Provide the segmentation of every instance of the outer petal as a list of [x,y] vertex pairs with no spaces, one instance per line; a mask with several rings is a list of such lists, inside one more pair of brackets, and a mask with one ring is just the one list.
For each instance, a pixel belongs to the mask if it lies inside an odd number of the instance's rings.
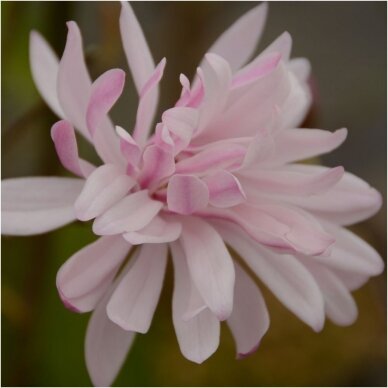
[[81,177],[87,177],[95,168],[91,163],[79,158],[77,142],[74,129],[70,123],[65,120],[61,120],[52,126],[51,135],[53,141],[55,145],[56,151],[61,162],[64,167],[75,174]]
[[178,341],[182,354],[188,359],[197,363],[202,363],[215,352],[219,345],[220,329],[220,322],[212,312],[208,309],[203,310],[189,320],[184,320],[183,317],[188,307],[190,298],[192,281],[187,266],[187,262],[180,244],[176,242],[170,244],[174,266],[174,286],[172,307],[173,313],[173,322]]
[[304,265],[307,267],[314,277],[323,294],[325,305],[325,310],[328,317],[336,324],[342,326],[351,325],[357,319],[358,313],[357,306],[352,296],[348,290],[338,277],[329,270],[312,262],[312,260],[303,260]]
[[35,31],[30,32],[30,63],[33,79],[38,90],[45,101],[50,107],[59,117],[64,118],[64,113],[58,99],[57,92],[57,81],[59,61],[58,58],[52,49],[41,35]]
[[288,309],[316,331],[320,331],[324,323],[324,307],[323,298],[318,286],[313,278],[300,262],[292,256],[276,253],[264,248],[255,242],[240,229],[229,223],[216,222],[217,229],[225,240],[247,263],[260,279]]
[[140,230],[135,232],[129,232],[124,234],[123,237],[129,242],[134,245],[141,244],[159,243],[170,242],[174,241],[178,239],[181,233],[182,227],[180,223],[169,220],[164,217],[156,216],[147,226]]
[[93,226],[94,233],[100,235],[111,235],[126,232],[138,231],[146,226],[159,212],[163,205],[161,202],[150,199],[147,190],[142,190],[125,197],[103,214],[95,219]]
[[121,264],[129,252],[131,245],[120,236],[105,236],[86,246],[71,257],[63,264],[58,272],[56,282],[59,293],[66,307],[79,312],[85,312],[93,310],[96,305],[109,287]]
[[74,202],[81,190],[84,184],[84,180],[69,178],[45,177],[33,177],[29,178],[15,178],[2,181],[2,233],[12,235],[30,235],[44,233],[68,224],[76,219],[73,208]]
[[94,386],[108,387],[112,384],[123,364],[135,337],[135,333],[123,330],[109,319],[106,312],[106,308],[111,292],[109,292],[99,304],[92,314],[87,329],[85,341],[85,355],[87,368]]
[[233,72],[239,69],[252,56],[256,49],[259,40],[263,31],[267,15],[268,7],[267,3],[263,3],[253,8],[242,16],[218,38],[214,44],[206,51],[219,55],[228,61]]
[[189,215],[206,207],[209,201],[209,192],[205,183],[197,177],[189,175],[183,175],[177,174],[170,178],[167,190],[167,203],[169,210],[180,214]]
[[116,288],[107,306],[107,313],[110,319],[117,324],[123,329],[142,333],[146,333],[149,329],[160,295],[163,283],[167,260],[167,244],[147,244],[142,246],[138,256],[133,260],[135,260]]
[[234,299],[235,299],[233,311],[227,322],[231,330],[236,343],[237,353],[237,358],[242,358],[251,354],[256,351],[262,338],[268,330],[270,321],[268,311],[263,297],[261,292],[255,283],[247,273],[235,262],[236,279],[235,294]]
[[129,193],[129,191],[137,182],[125,174],[121,169],[114,165],[110,164],[104,164],[96,169],[88,178],[84,187],[80,195],[75,202],[75,210],[78,220],[86,221],[96,217],[103,213]]
[[233,261],[220,236],[209,224],[197,218],[192,217],[183,223],[183,229],[180,241],[187,259],[189,271],[193,281],[203,299],[211,311],[221,320],[225,320],[231,314],[233,306],[233,297],[235,277]]

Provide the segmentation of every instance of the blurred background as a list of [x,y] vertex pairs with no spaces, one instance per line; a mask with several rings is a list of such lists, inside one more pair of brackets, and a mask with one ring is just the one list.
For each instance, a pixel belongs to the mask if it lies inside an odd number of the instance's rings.
[[[165,287],[149,333],[138,336],[115,385],[162,386],[386,386],[386,273],[374,279],[354,294],[359,307],[359,319],[352,327],[342,328],[327,322],[322,333],[316,334],[287,311],[263,286],[271,317],[271,326],[256,354],[242,361],[235,361],[234,345],[230,333],[223,327],[220,347],[216,354],[200,366],[187,361],[180,353],[171,322],[172,269],[170,265]],[[384,194],[384,207],[375,217],[352,228],[386,257],[386,19],[386,2],[270,2],[268,22],[258,52],[284,31],[289,31],[294,39],[293,56],[305,56],[312,61],[316,103],[304,126],[333,130],[346,126],[350,136],[342,147],[321,160],[328,166],[340,165],[366,180]],[[83,344],[88,315],[78,315],[64,309],[57,294],[55,284],[56,271],[68,257],[93,239],[89,225],[77,223],[42,236],[2,238],[2,386],[90,386],[84,360]],[[57,159],[49,134],[51,125],[57,120],[40,98],[31,78],[28,57],[29,32],[35,28],[46,37],[58,54],[62,54],[66,36],[66,21],[75,20],[82,30],[87,60],[93,79],[113,66],[128,70],[121,47],[118,22],[120,7],[118,2],[2,2],[2,178],[32,175],[67,175]],[[166,55],[167,66],[162,85],[160,111],[171,106],[180,92],[178,76],[181,71],[191,78],[202,56],[217,36],[243,13],[257,4],[252,2],[135,2],[133,6],[157,62]],[[129,75],[125,93],[112,113],[115,123],[129,129],[133,127],[138,98]],[[81,152],[94,158],[87,146],[82,143]]]

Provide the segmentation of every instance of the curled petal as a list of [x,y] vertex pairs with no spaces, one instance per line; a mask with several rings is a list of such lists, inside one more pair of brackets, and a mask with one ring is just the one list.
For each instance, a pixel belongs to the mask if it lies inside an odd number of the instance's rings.
[[206,207],[209,200],[209,192],[205,183],[197,177],[189,175],[183,175],[177,174],[170,178],[167,190],[167,203],[169,210],[180,214],[189,215]]
[[159,212],[163,205],[161,202],[150,199],[147,190],[142,190],[129,195],[125,197],[103,214],[95,219],[93,226],[94,233],[98,235],[110,235],[127,232],[137,231],[145,227]]
[[96,217],[102,214],[117,202],[123,198],[136,183],[133,179],[126,175],[121,169],[114,165],[110,164],[105,164],[96,169],[88,178],[84,187],[80,195],[75,202],[75,210],[78,220],[86,221]]
[[185,255],[179,242],[170,243],[174,267],[174,285],[172,307],[174,328],[176,333],[179,346],[182,353],[187,359],[200,364],[212,355],[218,347],[220,336],[220,323],[216,316],[208,309],[204,309],[188,320],[183,319],[184,314],[188,307],[192,288],[192,282],[187,265]]
[[107,313],[110,319],[123,329],[142,333],[146,333],[150,326],[160,295],[163,283],[167,260],[167,244],[147,244],[142,246],[138,256],[137,256],[127,272],[123,277],[109,300],[107,307]]
[[28,178],[16,178],[3,180],[1,189],[2,199],[2,233],[8,235],[31,235],[43,233],[56,229],[69,223],[76,219],[73,207],[74,202],[81,191],[85,181],[80,179],[52,177],[32,177]]
[[233,298],[235,275],[233,261],[220,236],[209,224],[194,217],[192,217],[183,223],[183,229],[180,241],[187,260],[189,271],[192,279],[194,283],[206,304],[219,320],[225,320],[230,316],[233,306]]
[[121,264],[129,252],[131,245],[120,236],[105,236],[86,246],[71,257],[63,264],[58,272],[56,282],[59,293],[62,300],[67,307],[78,312],[85,312],[93,310],[99,301],[108,289]]
[[51,130],[51,136],[55,146],[59,159],[64,167],[75,174],[81,177],[86,177],[93,171],[95,167],[85,160],[79,158],[77,142],[74,129],[70,123],[64,119],[54,124]]
[[123,155],[129,163],[133,166],[137,166],[140,160],[141,154],[141,149],[129,133],[119,126],[116,126],[116,132],[120,139],[120,148]]

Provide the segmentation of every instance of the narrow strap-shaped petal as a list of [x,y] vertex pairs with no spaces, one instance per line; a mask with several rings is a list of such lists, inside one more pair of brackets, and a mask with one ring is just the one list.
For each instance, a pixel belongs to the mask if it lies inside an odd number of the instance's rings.
[[139,254],[136,258],[128,271],[121,280],[109,301],[107,307],[107,313],[110,319],[123,329],[142,333],[146,333],[149,329],[160,295],[163,283],[167,260],[167,244],[146,244],[141,247]]
[[109,287],[121,264],[129,252],[131,245],[120,236],[105,236],[86,246],[72,256],[63,264],[58,272],[56,282],[60,296],[66,307],[79,312],[85,312],[93,310],[96,305]]
[[51,136],[55,146],[57,154],[63,166],[68,170],[81,177],[87,177],[95,168],[92,164],[80,158],[79,158],[77,142],[74,129],[70,123],[65,120],[61,120],[53,125],[51,131]]
[[383,272],[384,268],[384,262],[379,253],[374,248],[351,231],[333,224],[325,223],[324,226],[329,233],[335,237],[336,241],[332,247],[330,255],[324,258],[322,257],[316,257],[313,259],[333,270],[349,271],[355,274],[370,276],[376,276]]
[[323,193],[328,191],[341,179],[344,173],[344,168],[340,166],[326,170],[316,174],[306,174],[289,171],[286,166],[278,169],[258,170],[256,169],[240,170],[238,174],[240,180],[247,193],[250,198],[260,197],[263,193],[271,193],[296,196],[310,196]]
[[3,180],[1,185],[2,201],[2,233],[8,235],[31,235],[43,233],[56,229],[69,223],[76,219],[73,207],[75,200],[81,191],[85,181],[80,179],[52,177],[31,177],[27,178],[15,178]]
[[297,79],[303,82],[307,81],[310,75],[311,71],[311,65],[308,59],[304,58],[292,58],[288,63],[288,69],[293,72]]
[[86,109],[89,97],[91,85],[91,80],[84,61],[81,35],[78,27],[75,22],[71,21],[67,23],[68,31],[66,46],[59,64],[57,88],[58,88],[58,97],[61,105],[66,117],[81,133],[87,140],[92,140],[86,124]]
[[[127,1],[121,1],[120,27],[121,37],[128,64],[132,73],[135,85],[140,96],[140,94],[144,86],[154,70],[155,64],[140,25],[130,5]],[[158,90],[155,89],[153,98],[155,106],[157,102]]]
[[357,318],[358,314],[357,306],[350,292],[335,274],[322,266],[313,262],[307,258],[302,261],[313,276],[322,292],[325,305],[325,312],[329,319],[337,325],[346,326],[353,324]]
[[87,108],[86,117],[87,126],[93,138],[96,134],[96,132],[103,119],[116,102],[122,93],[125,81],[125,72],[120,69],[111,69],[104,73],[93,82]]
[[238,179],[234,175],[227,171],[222,170],[207,176],[203,179],[207,186],[209,191],[209,203],[216,207],[225,208],[235,206],[242,203],[246,200],[246,196],[242,187]]
[[182,233],[180,240],[186,257],[190,275],[193,281],[205,302],[211,311],[217,316],[219,320],[225,320],[230,316],[233,306],[233,299],[235,276],[232,259],[221,238],[214,228],[210,226],[207,222],[202,221],[198,218],[192,217],[184,221]]
[[137,231],[145,227],[159,212],[163,205],[161,202],[153,200],[150,198],[147,190],[142,190],[129,195],[125,197],[103,214],[95,219],[93,226],[94,233],[98,235],[110,235],[127,232]]
[[188,308],[192,286],[192,282],[187,265],[185,256],[181,246],[178,242],[170,243],[174,267],[174,286],[172,306],[173,323],[180,349],[183,355],[189,360],[200,364],[212,355],[218,347],[220,336],[220,323],[216,316],[207,308],[203,310],[189,320],[182,319]]
[[348,271],[344,271],[332,268],[331,270],[341,281],[349,291],[354,291],[358,289],[364,285],[369,279],[370,277],[366,275],[362,275]]
[[226,59],[229,63],[233,72],[237,70],[248,61],[256,49],[258,43],[263,31],[267,15],[268,7],[267,3],[263,3],[248,11],[235,22],[224,32],[207,51],[208,52],[217,54]]
[[133,166],[137,166],[140,160],[141,154],[141,149],[129,133],[120,126],[116,126],[116,132],[120,139],[120,148],[123,155],[129,163]]
[[281,255],[264,248],[251,239],[246,233],[237,227],[229,223],[216,222],[217,229],[225,240],[246,262],[259,278],[289,310],[316,331],[320,331],[323,326],[325,317],[324,310],[324,303],[321,291],[314,279],[303,265],[294,257],[290,255]]
[[45,101],[54,112],[61,118],[65,117],[64,113],[58,99],[57,90],[57,81],[59,61],[58,58],[52,49],[42,36],[36,31],[32,31],[30,34],[30,40],[29,53],[31,70],[34,82],[38,90]]
[[145,145],[146,141],[150,134],[151,129],[151,125],[156,108],[155,95],[155,90],[157,90],[159,82],[163,76],[164,69],[166,64],[166,60],[164,57],[157,66],[141,90],[139,103],[137,112],[136,121],[133,137],[138,144],[142,147]]
[[278,132],[274,140],[275,142],[275,151],[272,155],[271,163],[283,164],[318,156],[332,151],[340,146],[345,140],[347,136],[347,130],[343,128],[333,132],[316,129],[291,129]]
[[251,354],[256,351],[262,338],[268,330],[270,321],[268,312],[265,301],[259,288],[251,278],[242,268],[239,264],[235,262],[236,280],[233,311],[230,317],[228,318],[227,323],[230,328],[236,343],[237,358],[241,359]]
[[126,331],[122,329],[108,318],[106,311],[106,306],[114,287],[112,287],[112,290],[103,298],[94,311],[89,321],[86,333],[85,342],[85,356],[87,369],[94,386],[99,387],[106,387],[111,386],[122,366],[135,337],[135,333],[130,331]]
[[169,219],[165,217],[155,216],[153,220],[145,227],[138,231],[125,233],[123,236],[127,241],[134,245],[143,244],[161,243],[170,242],[174,241],[178,239],[181,233],[182,227],[180,223]]
[[173,153],[165,150],[157,145],[151,145],[146,147],[143,154],[143,166],[141,171],[138,177],[138,182],[142,188],[148,188],[152,189],[154,185],[159,183],[161,180],[170,176],[175,172],[175,162]]
[[[328,191],[322,194],[309,197],[300,197],[296,196],[278,197],[283,201],[287,202],[307,210],[322,219],[341,225],[350,225],[364,220],[374,215],[381,208],[382,202],[382,198],[380,193],[366,182],[351,173],[345,172],[341,180]],[[308,174],[315,174],[327,171],[327,167],[322,166],[295,164],[287,166],[289,170]]]
[[110,164],[104,164],[96,169],[88,178],[84,187],[80,195],[75,202],[75,210],[78,220],[87,221],[100,215],[128,194],[129,190],[136,184],[135,180],[125,174],[121,169],[114,165]]
[[209,191],[206,184],[196,176],[176,174],[169,181],[167,191],[167,203],[169,210],[180,214],[189,215],[206,207],[209,201]]

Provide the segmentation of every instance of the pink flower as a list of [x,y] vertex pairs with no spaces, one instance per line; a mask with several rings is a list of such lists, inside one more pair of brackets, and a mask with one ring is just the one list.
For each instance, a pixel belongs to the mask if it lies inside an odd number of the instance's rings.
[[[107,114],[120,96],[124,87],[125,73],[119,69],[109,70],[92,83],[85,65],[80,32],[75,22],[69,22],[66,46],[60,62],[39,33],[31,32],[31,67],[37,87],[48,104],[61,119],[50,130],[61,163],[79,178],[42,177],[9,179],[2,182],[2,228],[4,234],[27,235],[47,232],[76,220],[93,221],[93,231],[99,238],[72,256],[60,269],[57,276],[58,291],[66,307],[77,312],[93,312],[86,335],[86,361],[94,385],[110,385],[118,372],[137,332],[145,333],[149,330],[163,284],[169,249],[174,263],[173,323],[181,351],[187,359],[201,364],[219,347],[220,321],[226,321],[235,339],[238,357],[243,357],[255,351],[269,326],[269,315],[261,291],[239,263],[233,259],[226,245],[233,248],[247,265],[286,307],[315,331],[322,330],[326,316],[337,325],[349,325],[357,318],[357,308],[350,292],[383,271],[383,261],[374,249],[344,227],[372,216],[381,206],[381,195],[363,181],[340,167],[330,168],[295,163],[300,160],[330,152],[346,139],[346,128],[334,132],[298,128],[312,103],[307,81],[311,67],[305,58],[290,59],[291,37],[285,32],[247,66],[263,29],[267,10],[266,3],[254,8],[242,17],[217,40],[205,56],[192,83],[181,74],[182,93],[175,106],[164,112],[154,131],[152,125],[158,101],[158,85],[163,75],[165,59],[155,66],[142,32],[129,4],[123,2],[120,21],[123,45],[139,96],[139,104],[133,133],[112,124]],[[74,127],[93,145],[103,163],[97,167],[79,157]],[[132,260],[125,263],[130,251]]]

